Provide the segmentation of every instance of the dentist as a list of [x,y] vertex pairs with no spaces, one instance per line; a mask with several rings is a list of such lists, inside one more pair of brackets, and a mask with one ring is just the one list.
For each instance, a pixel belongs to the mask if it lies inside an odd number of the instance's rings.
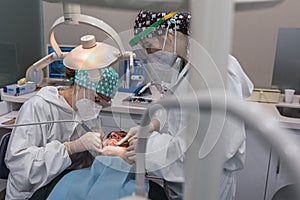
[[61,177],[71,170],[86,167],[92,163],[93,157],[90,153],[99,154],[102,148],[101,141],[101,132],[100,125],[94,123],[97,118],[102,106],[107,105],[114,96],[118,85],[118,75],[112,67],[101,69],[101,78],[99,82],[93,82],[89,79],[88,72],[83,70],[75,71],[68,71],[67,76],[73,83],[69,88],[61,89],[51,86],[43,87],[37,94],[24,103],[20,110],[16,120],[16,124],[66,120],[83,120],[88,124],[91,120],[95,126],[90,129],[98,128],[96,132],[86,132],[76,122],[53,123],[15,127],[12,131],[6,154],[5,161],[7,166],[10,171],[7,183],[6,194],[6,199],[46,199],[51,190]]
[[[188,61],[189,27],[191,16],[187,13],[174,13],[162,12],[140,11],[137,16],[135,21],[134,30],[135,38],[130,41],[131,45],[141,46],[147,51],[150,64],[148,69],[155,69],[151,72],[157,71],[157,79],[168,78],[161,83],[165,91],[164,97],[188,95],[187,91],[190,89],[189,78],[189,72],[190,64]],[[147,144],[146,163],[146,169],[148,174],[163,178],[163,183],[159,182],[150,181],[150,188],[149,197],[152,199],[183,199],[184,173],[183,165],[186,151],[188,147],[185,140],[189,134],[186,132],[187,124],[186,118],[187,114],[184,110],[163,110],[152,116],[152,120],[148,127],[151,134]],[[235,196],[235,189],[236,185],[235,172],[243,168],[245,153],[245,132],[244,123],[239,121],[229,121],[225,123],[223,131],[231,137],[230,151],[226,154],[228,159],[224,166],[220,195],[220,200],[233,200]],[[228,58],[227,75],[227,92],[240,98],[245,98],[251,94],[253,87],[252,83],[244,72],[236,59],[231,54]],[[127,135],[119,144],[127,140],[131,143],[127,154],[129,158],[134,159],[136,143],[136,137],[139,127],[132,127]],[[164,75],[158,71],[163,69],[165,73]],[[163,149],[158,152],[157,149]]]

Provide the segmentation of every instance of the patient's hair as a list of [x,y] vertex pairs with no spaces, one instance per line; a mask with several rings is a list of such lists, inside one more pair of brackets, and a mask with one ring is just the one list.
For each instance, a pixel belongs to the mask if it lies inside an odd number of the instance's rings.
[[[109,139],[111,135],[112,132],[113,134],[113,132],[118,134],[120,137],[124,138],[126,136],[127,132],[123,131],[113,131],[111,132],[107,135],[107,139]],[[119,146],[123,147],[129,147],[129,142],[127,141],[125,142]]]

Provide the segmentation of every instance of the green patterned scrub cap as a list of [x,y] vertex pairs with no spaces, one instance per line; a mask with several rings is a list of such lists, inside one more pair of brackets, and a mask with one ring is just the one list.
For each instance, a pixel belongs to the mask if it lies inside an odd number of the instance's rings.
[[102,76],[100,81],[98,82],[94,82],[90,80],[89,75],[87,70],[76,70],[75,79],[75,83],[85,88],[93,90],[99,93],[108,97],[113,98],[115,95],[118,85],[119,76],[117,72],[111,67],[101,69],[101,74]]

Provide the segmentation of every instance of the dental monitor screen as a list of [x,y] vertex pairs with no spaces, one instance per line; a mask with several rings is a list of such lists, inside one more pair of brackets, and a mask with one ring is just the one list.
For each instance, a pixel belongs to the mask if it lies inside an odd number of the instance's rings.
[[295,94],[300,94],[300,28],[280,28],[278,34],[277,45],[274,65],[272,85],[274,87],[276,87],[282,90],[287,89],[295,89]]
[[[47,80],[51,82],[52,81],[63,81],[66,75],[65,71],[65,67],[62,60],[57,60],[48,65],[47,70]],[[60,45],[60,48],[62,52],[70,52],[73,48],[74,50],[75,46],[69,45]],[[46,50],[48,55],[54,52],[54,51],[51,45],[47,45],[47,50]]]

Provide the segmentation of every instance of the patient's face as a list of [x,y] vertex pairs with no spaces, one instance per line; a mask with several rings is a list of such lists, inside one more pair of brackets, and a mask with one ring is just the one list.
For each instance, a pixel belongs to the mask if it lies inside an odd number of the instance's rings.
[[131,164],[135,161],[130,160],[125,156],[126,150],[126,149],[129,145],[129,143],[128,142],[124,142],[122,145],[118,146],[116,146],[117,142],[121,140],[126,134],[126,132],[120,131],[118,132],[111,132],[103,142],[103,147],[101,151],[101,155],[106,156],[118,156],[120,157],[130,164]]
[[[124,136],[125,138],[126,132],[121,131],[117,132],[118,131],[114,131],[110,133],[109,134],[105,140],[104,139],[103,144],[104,148],[106,146],[116,146],[117,142],[119,142]],[[130,143],[126,142],[122,144],[121,147],[128,147]]]

